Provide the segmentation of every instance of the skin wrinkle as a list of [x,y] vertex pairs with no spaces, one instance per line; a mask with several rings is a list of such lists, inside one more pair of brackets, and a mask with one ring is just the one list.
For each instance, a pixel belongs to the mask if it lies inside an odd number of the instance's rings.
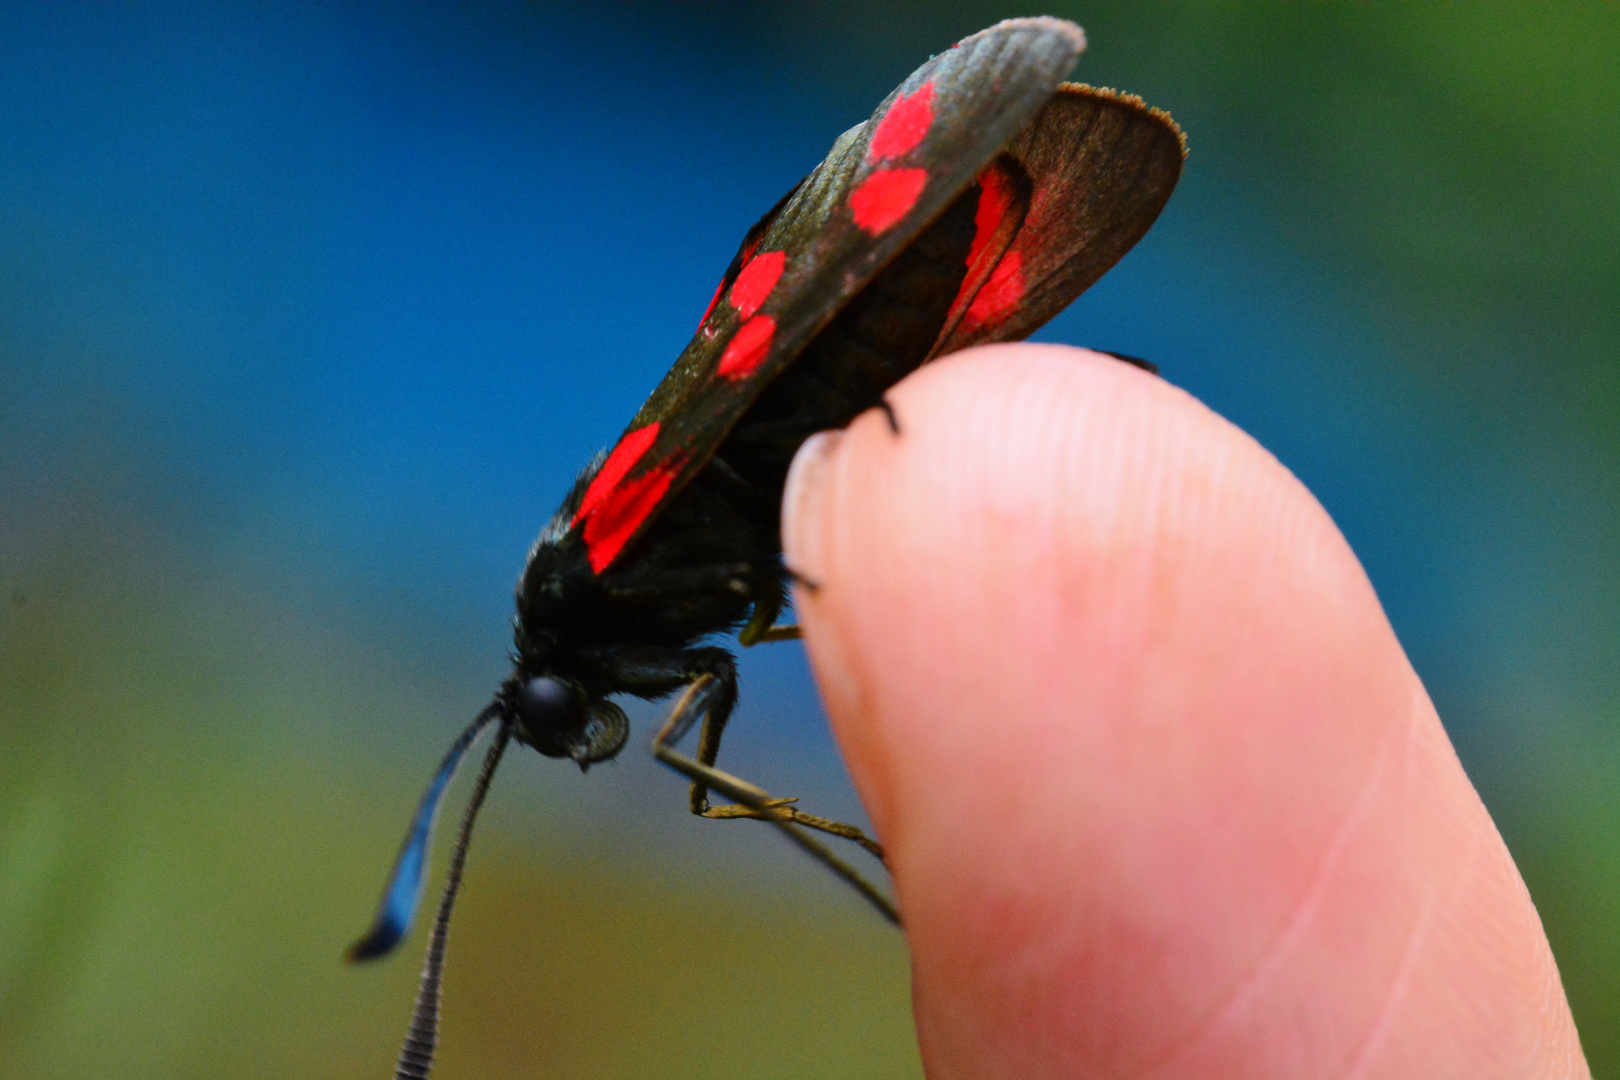
[[1362,1047],[1344,1074],[1344,1080],[1357,1080],[1367,1075],[1372,1066],[1373,1058],[1394,1021],[1396,1009],[1409,985],[1423,945],[1427,942],[1436,912],[1441,908],[1443,896],[1449,909],[1468,879],[1484,847],[1484,835],[1480,829],[1474,829],[1466,855],[1451,886],[1443,892],[1435,889],[1426,901],[1416,923],[1409,931],[1399,965],[1387,988],[1377,1016],[1366,1034]]
[[1407,714],[1406,723],[1393,722],[1380,744],[1355,801],[1324,850],[1309,885],[1289,922],[1279,933],[1273,945],[1258,961],[1250,976],[1237,986],[1229,1002],[1206,1024],[1195,1027],[1184,1040],[1138,1072],[1138,1076],[1148,1076],[1173,1068],[1178,1058],[1185,1058],[1196,1050],[1199,1042],[1225,1026],[1239,1024],[1240,1015],[1264,990],[1268,981],[1281,967],[1305,934],[1312,916],[1318,912],[1331,884],[1332,871],[1337,868],[1355,830],[1365,819],[1397,745],[1408,741],[1416,728],[1419,714],[1415,710]]
[[[1526,983],[1535,988],[1527,997],[1537,1001],[1536,1013],[1544,1018],[1556,1017],[1558,1022],[1518,1023],[1513,1029],[1525,1041],[1504,1047],[1501,1075],[1585,1076],[1582,1061],[1570,1057],[1569,1051],[1579,1046],[1566,1008],[1551,1009],[1543,994],[1551,993],[1558,1006],[1564,1000],[1551,953],[1523,949],[1525,928],[1539,929],[1539,918],[1521,878],[1512,872],[1482,876],[1477,887],[1463,891],[1461,901],[1462,918],[1470,933],[1451,947],[1498,958],[1500,966],[1529,970]],[[1479,1000],[1471,994],[1466,996],[1469,1021],[1480,1024],[1497,1024],[1489,1000]],[[1506,863],[1511,871],[1511,859],[1499,837],[1486,828],[1483,839],[1499,866]],[[1518,1052],[1508,1059],[1506,1055],[1517,1048]]]

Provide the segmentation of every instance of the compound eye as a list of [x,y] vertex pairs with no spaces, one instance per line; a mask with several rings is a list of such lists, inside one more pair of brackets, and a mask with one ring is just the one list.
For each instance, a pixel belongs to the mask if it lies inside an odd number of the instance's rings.
[[555,733],[561,728],[574,726],[580,705],[579,696],[572,687],[558,679],[548,676],[540,676],[524,681],[517,696],[517,706],[521,725],[534,735],[541,736],[548,733]]

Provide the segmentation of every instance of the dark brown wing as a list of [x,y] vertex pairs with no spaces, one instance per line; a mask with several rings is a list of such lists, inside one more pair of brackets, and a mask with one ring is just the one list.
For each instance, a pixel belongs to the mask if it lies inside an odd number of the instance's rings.
[[1022,339],[1056,315],[1119,260],[1148,230],[1166,203],[1178,179],[1185,154],[1185,139],[1168,114],[1148,107],[1136,97],[1072,83],[1063,85],[1027,127],[1003,151],[1030,179],[1032,198],[1021,225],[992,269],[981,274],[975,290],[964,288],[931,355],[944,355],[976,344]]

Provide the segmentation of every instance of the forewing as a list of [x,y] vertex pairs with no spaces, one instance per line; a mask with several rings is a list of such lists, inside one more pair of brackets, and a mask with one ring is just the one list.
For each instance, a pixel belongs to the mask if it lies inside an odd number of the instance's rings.
[[1003,154],[1029,177],[1032,196],[1017,233],[972,295],[959,297],[960,317],[948,322],[931,355],[942,355],[980,343],[1023,339],[1063,309],[1121,258],[1153,224],[1176,184],[1186,152],[1181,132],[1166,113],[1148,107],[1137,97],[1075,84],[1064,84]]
[[571,527],[580,531],[592,570],[603,572],[699,469],[763,388],[858,291],[960,193],[1033,118],[1058,88],[1085,43],[1079,28],[1060,19],[1012,19],[974,35],[922,65],[883,102],[869,120],[840,137],[825,160],[747,240],[696,335],[592,477],[572,514]]

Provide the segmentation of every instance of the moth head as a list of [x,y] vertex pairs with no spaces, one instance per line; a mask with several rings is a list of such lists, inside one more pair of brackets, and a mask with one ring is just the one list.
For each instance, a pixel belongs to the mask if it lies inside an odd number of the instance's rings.
[[624,712],[611,702],[591,695],[577,683],[551,674],[518,676],[509,691],[507,705],[519,739],[546,756],[571,758],[584,769],[593,763],[612,758],[621,750],[628,736],[628,722]]

